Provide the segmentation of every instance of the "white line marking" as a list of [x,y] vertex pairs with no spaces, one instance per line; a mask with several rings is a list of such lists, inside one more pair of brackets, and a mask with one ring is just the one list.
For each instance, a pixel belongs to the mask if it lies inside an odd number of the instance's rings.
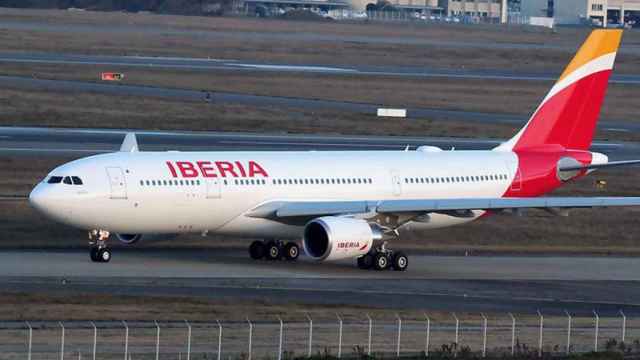
[[364,144],[342,143],[327,143],[305,142],[271,142],[249,141],[238,141],[229,140],[225,141],[220,141],[217,143],[224,144],[233,144],[256,145],[262,145],[266,146],[273,145],[300,146],[312,146],[325,147],[329,146],[332,147],[336,146],[353,147],[378,147],[393,148],[404,149],[407,145],[391,144]]
[[116,150],[101,150],[95,149],[97,150],[81,149],[60,149],[42,148],[38,149],[28,148],[0,148],[0,151],[10,151],[33,152],[71,152],[94,153],[99,153],[116,152]]
[[346,68],[325,67],[321,66],[307,66],[285,65],[273,65],[251,64],[246,64],[239,63],[235,64],[229,64],[234,66],[241,67],[261,69],[270,70],[277,70],[310,71],[319,71],[328,72],[326,71],[335,72],[352,72],[356,73],[359,72],[358,70]]

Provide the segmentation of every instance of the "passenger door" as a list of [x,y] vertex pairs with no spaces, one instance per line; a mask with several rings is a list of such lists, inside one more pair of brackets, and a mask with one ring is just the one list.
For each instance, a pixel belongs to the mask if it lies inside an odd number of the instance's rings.
[[207,194],[207,199],[217,199],[221,198],[221,181],[223,181],[216,178],[210,178],[206,180]]
[[127,199],[127,191],[126,182],[123,171],[120,167],[107,167],[106,170],[109,181],[110,187],[110,199]]
[[395,171],[391,171],[392,191],[393,195],[396,196],[400,196],[402,193],[400,176]]

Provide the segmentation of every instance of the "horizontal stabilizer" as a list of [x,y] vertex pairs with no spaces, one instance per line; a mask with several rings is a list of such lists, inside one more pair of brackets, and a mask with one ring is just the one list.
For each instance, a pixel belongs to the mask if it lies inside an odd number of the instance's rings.
[[563,166],[559,167],[558,171],[571,171],[588,170],[605,168],[614,167],[625,166],[636,165],[640,164],[640,160],[627,160],[629,161],[624,161],[610,162],[602,164],[579,165],[573,166]]

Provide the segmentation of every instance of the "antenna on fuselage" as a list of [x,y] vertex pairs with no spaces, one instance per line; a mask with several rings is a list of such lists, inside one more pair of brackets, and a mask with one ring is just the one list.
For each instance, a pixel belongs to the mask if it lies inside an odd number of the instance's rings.
[[135,133],[131,132],[132,133],[127,133],[124,139],[120,148],[121,153],[122,152],[138,152],[139,150],[137,140]]

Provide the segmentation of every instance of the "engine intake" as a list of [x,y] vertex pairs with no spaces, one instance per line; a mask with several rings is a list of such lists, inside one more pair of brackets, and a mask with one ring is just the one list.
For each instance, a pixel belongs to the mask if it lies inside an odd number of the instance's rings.
[[343,217],[328,217],[316,218],[305,225],[303,240],[303,246],[307,255],[317,261],[336,260],[358,257],[367,253],[371,248],[374,240],[378,240],[382,239],[382,233],[376,224],[370,224],[365,220]]
[[141,240],[142,236],[141,234],[116,234],[117,237],[119,241],[125,244],[130,245],[136,243],[140,240]]

